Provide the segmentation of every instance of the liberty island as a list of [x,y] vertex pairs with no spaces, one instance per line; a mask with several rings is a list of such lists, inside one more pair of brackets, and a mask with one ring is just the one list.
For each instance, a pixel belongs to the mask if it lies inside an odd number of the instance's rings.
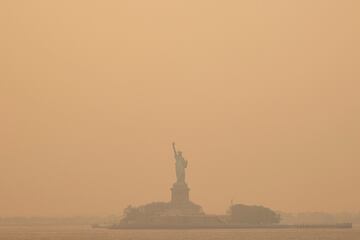
[[271,209],[261,206],[249,206],[241,204],[231,205],[226,215],[209,215],[205,213],[200,205],[193,203],[190,199],[189,193],[190,189],[186,181],[186,170],[188,166],[188,162],[184,157],[181,151],[177,150],[174,142],[172,146],[175,160],[175,165],[176,181],[171,188],[171,200],[168,202],[154,202],[136,207],[130,205],[124,209],[122,218],[117,224],[109,225],[93,225],[93,227],[97,227],[113,229],[191,229],[202,228],[206,229],[217,228],[228,228],[232,229],[241,228],[320,228],[353,228],[351,223],[328,224],[314,225],[296,225],[280,224],[280,215]]

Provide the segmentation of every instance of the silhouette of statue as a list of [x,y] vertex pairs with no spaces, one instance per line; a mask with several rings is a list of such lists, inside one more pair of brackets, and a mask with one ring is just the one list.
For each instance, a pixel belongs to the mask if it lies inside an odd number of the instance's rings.
[[176,164],[175,162],[176,170],[177,183],[185,183],[185,168],[187,168],[187,164],[188,164],[187,160],[185,160],[183,156],[181,151],[176,151],[175,144],[175,143],[172,144],[175,156]]

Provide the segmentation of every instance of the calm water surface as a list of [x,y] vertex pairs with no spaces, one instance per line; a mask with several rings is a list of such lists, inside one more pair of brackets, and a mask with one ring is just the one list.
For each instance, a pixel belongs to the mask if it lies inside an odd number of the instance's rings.
[[231,229],[223,230],[116,230],[96,229],[86,226],[0,226],[0,240],[116,240],[144,240],[142,239],[159,240],[213,240],[236,239],[243,240],[331,240],[360,240],[360,227],[355,227],[352,229],[329,229],[325,230],[319,229],[256,229],[243,229],[235,230]]

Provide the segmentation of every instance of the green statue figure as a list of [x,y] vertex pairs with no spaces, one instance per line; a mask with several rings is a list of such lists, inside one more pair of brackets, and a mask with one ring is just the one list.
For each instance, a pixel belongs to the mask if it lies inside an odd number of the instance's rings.
[[176,164],[175,162],[176,170],[177,183],[185,183],[185,168],[187,168],[187,164],[188,164],[187,160],[185,160],[183,156],[181,151],[177,151],[175,147],[175,143],[172,144],[175,156]]

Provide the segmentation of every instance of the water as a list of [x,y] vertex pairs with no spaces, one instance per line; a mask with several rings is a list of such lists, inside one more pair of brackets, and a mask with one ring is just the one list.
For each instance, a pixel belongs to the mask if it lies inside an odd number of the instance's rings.
[[227,239],[236,240],[360,240],[360,227],[355,227],[352,229],[253,229],[199,230],[118,230],[94,229],[88,226],[0,226],[0,240],[146,240],[211,240],[223,240]]

